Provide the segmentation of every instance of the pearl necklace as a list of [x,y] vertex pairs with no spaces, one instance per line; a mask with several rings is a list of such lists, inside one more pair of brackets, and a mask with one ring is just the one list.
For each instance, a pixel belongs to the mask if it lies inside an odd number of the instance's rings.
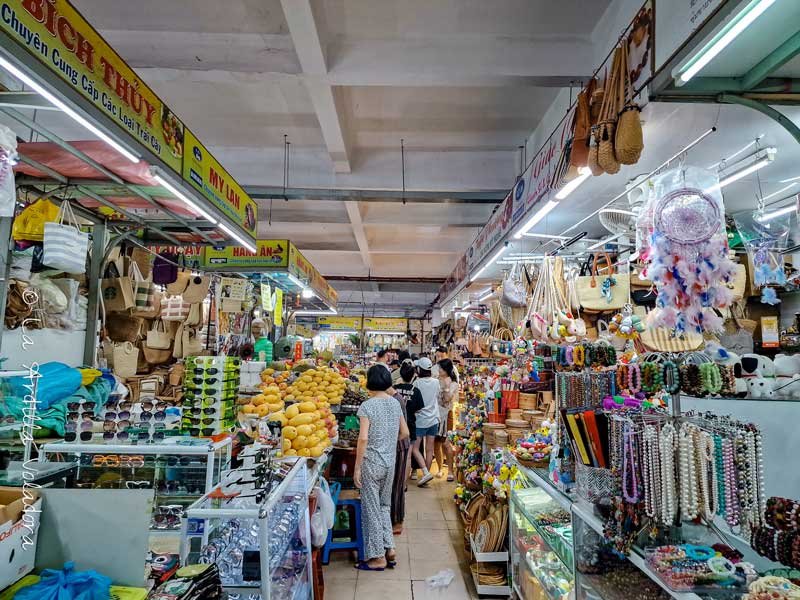
[[767,500],[765,494],[763,448],[761,432],[758,429],[754,437],[755,441],[756,463],[758,471],[757,475],[758,489],[757,487],[758,497],[758,509],[759,525],[765,525],[765,516],[767,505]]
[[713,519],[714,509],[716,505],[716,501],[711,498],[717,495],[715,476],[713,473],[714,466],[713,439],[711,435],[704,431],[697,431],[698,465],[699,469],[701,493],[702,499],[703,517],[708,520]]
[[654,518],[661,514],[661,491],[660,466],[661,462],[660,455],[660,446],[658,442],[658,433],[656,427],[651,425],[645,425],[643,438],[645,455],[643,460],[644,478],[645,509],[648,517]]
[[685,520],[694,520],[698,515],[699,508],[697,478],[695,459],[694,430],[696,426],[686,423],[681,426],[679,434],[679,445],[680,499],[681,516]]
[[661,429],[659,443],[659,449],[661,461],[661,483],[662,501],[661,508],[662,522],[667,525],[673,525],[677,514],[677,510],[675,472],[675,448],[676,432],[675,427],[670,423],[668,423]]

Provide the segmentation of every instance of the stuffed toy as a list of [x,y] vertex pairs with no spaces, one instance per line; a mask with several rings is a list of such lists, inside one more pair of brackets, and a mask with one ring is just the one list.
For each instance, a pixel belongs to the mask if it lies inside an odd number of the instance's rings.
[[775,374],[776,378],[774,388],[774,396],[782,398],[800,399],[800,356],[796,355],[791,355],[779,354],[775,357],[774,364]]
[[748,396],[749,391],[747,381],[743,376],[741,358],[737,354],[726,349],[716,342],[707,342],[704,351],[716,364],[724,366],[731,366],[734,368],[735,386],[735,396],[743,398]]
[[744,354],[741,359],[743,375],[747,381],[748,393],[750,398],[759,399],[771,399],[773,395],[773,390],[775,386],[775,367],[773,361],[766,357],[755,354]]

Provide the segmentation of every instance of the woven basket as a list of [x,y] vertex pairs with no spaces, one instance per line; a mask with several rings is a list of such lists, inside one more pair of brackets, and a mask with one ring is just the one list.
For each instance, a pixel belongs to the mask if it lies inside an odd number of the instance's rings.
[[484,441],[486,445],[490,447],[495,445],[495,435],[498,430],[505,430],[505,425],[494,423],[483,423],[483,431]]
[[628,165],[635,164],[639,161],[643,148],[643,134],[640,116],[640,108],[634,104],[629,104],[623,110],[620,116],[616,132],[615,142],[614,146],[616,159],[619,163]]
[[596,142],[590,142],[590,145],[587,164],[593,176],[598,176],[603,174],[604,170],[600,167],[599,162],[599,148]]
[[598,163],[605,173],[612,174],[619,172],[620,168],[620,164],[616,157],[614,145],[615,133],[616,124],[612,121],[605,121],[600,124],[600,141],[598,149]]
[[507,412],[507,420],[518,420],[523,419],[523,410],[518,408],[513,409],[509,409]]
[[550,463],[549,458],[544,460],[537,461],[531,460],[525,460],[517,458],[516,460],[522,465],[528,468],[548,468]]
[[534,410],[538,408],[538,394],[526,393],[520,393],[519,398],[519,408],[524,410],[526,409],[530,410]]
[[515,446],[517,441],[526,439],[531,432],[529,428],[521,428],[511,427],[506,429],[507,437],[508,441],[508,445]]
[[505,447],[510,443],[509,434],[508,430],[497,430],[494,434],[494,442],[493,446],[498,447]]

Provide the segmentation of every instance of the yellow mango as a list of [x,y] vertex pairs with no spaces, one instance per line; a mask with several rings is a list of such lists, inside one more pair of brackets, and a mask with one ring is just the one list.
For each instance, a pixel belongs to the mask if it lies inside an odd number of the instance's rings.
[[282,426],[286,425],[288,422],[288,420],[283,412],[279,411],[268,415],[267,420],[270,421],[275,421],[280,422]]
[[324,447],[320,445],[317,445],[310,449],[310,456],[315,458],[321,456],[324,450]]
[[285,425],[282,430],[283,436],[285,439],[292,440],[296,438],[298,434],[296,427],[289,425]]
[[314,433],[315,429],[314,425],[309,424],[307,425],[297,425],[297,431],[298,435],[309,436]]
[[316,406],[312,401],[303,402],[299,405],[299,409],[301,413],[312,413],[316,410]]
[[288,439],[284,438],[282,441],[282,450],[285,454],[286,453],[290,450],[292,450],[292,441]]
[[286,418],[291,419],[298,415],[300,412],[299,406],[296,404],[292,404],[285,409]]
[[309,457],[310,455],[310,450],[307,448],[303,448],[298,451],[298,456],[305,457]]
[[284,453],[285,456],[298,456],[298,453],[293,449],[288,449],[290,450],[286,450]]
[[308,438],[306,436],[302,436],[298,435],[292,442],[292,446],[294,450],[299,450],[306,447]]

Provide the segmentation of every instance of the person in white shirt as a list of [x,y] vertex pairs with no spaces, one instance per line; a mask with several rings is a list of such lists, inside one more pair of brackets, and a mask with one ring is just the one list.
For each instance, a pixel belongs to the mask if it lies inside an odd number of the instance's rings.
[[454,482],[454,470],[453,449],[447,436],[451,423],[450,417],[453,405],[458,400],[460,387],[458,381],[457,372],[453,363],[449,358],[438,361],[439,373],[438,378],[440,386],[439,407],[439,430],[435,439],[435,454],[439,470],[437,475],[440,479],[444,474],[445,456],[448,470],[447,482]]
[[[412,452],[419,464],[423,465],[423,475],[417,485],[422,487],[428,484],[433,478],[429,471],[433,460],[435,438],[439,430],[439,402],[440,390],[439,381],[431,376],[432,362],[427,358],[422,358],[415,362],[417,369],[418,377],[414,383],[414,388],[419,389],[423,400],[423,407],[416,412],[416,437]],[[425,443],[425,457],[423,457],[419,447]]]

